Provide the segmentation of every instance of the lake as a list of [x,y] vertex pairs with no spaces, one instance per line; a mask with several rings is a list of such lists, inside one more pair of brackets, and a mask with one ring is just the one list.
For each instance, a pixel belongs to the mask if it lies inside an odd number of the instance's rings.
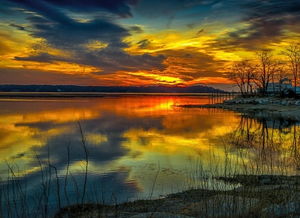
[[256,119],[236,113],[219,109],[195,108],[183,108],[178,105],[194,104],[199,105],[222,101],[222,99],[201,95],[117,95],[113,96],[105,95],[104,97],[64,98],[0,98],[0,173],[2,180],[2,191],[1,200],[4,205],[11,201],[9,208],[16,204],[27,206],[33,210],[45,211],[45,205],[49,204],[48,213],[54,213],[59,207],[80,202],[116,203],[129,200],[158,198],[164,195],[192,188],[203,187],[210,189],[229,189],[233,187],[214,178],[236,174],[295,174],[300,166],[298,123],[288,120],[278,120],[268,117]]

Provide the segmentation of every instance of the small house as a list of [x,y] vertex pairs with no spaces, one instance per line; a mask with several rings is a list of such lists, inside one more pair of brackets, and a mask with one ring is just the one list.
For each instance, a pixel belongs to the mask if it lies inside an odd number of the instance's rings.
[[[293,88],[291,80],[287,78],[285,78],[281,79],[279,82],[273,83],[269,83],[266,91],[268,92],[266,93],[272,94],[284,92],[288,92],[290,90],[294,90],[294,86]],[[300,91],[300,86],[299,88],[299,93]]]

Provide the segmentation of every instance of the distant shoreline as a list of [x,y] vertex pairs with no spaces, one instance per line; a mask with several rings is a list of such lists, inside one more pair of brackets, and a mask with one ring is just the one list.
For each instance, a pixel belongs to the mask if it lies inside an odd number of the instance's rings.
[[[0,92],[0,97],[3,98],[25,97],[31,98],[38,97],[58,97],[67,98],[72,97],[76,98],[87,97],[105,97],[109,96],[109,97],[130,96],[213,96],[217,94],[215,93],[151,93],[129,92]],[[218,96],[228,96],[228,93],[218,93]]]

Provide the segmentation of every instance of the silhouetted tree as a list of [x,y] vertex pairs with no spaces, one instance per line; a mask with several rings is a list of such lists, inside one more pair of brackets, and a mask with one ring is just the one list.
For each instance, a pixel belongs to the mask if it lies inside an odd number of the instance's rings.
[[243,96],[246,94],[251,93],[253,93],[253,85],[254,73],[254,69],[255,69],[249,61],[245,60],[234,64],[232,68],[232,71],[228,74],[228,78],[234,82],[238,87],[240,91]]
[[258,61],[255,72],[255,80],[254,80],[256,84],[260,89],[262,93],[262,94],[266,94],[269,84],[274,76],[278,68],[278,64],[277,62],[273,60],[273,58],[271,50],[262,50],[257,53]]
[[296,88],[299,75],[300,67],[300,45],[298,44],[293,44],[289,46],[284,53],[287,57],[288,57],[290,70],[293,76],[293,77],[295,92],[296,94]]

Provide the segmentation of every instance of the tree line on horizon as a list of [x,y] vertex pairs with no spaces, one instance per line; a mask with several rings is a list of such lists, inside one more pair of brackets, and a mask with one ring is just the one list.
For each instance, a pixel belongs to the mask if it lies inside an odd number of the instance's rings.
[[284,59],[276,57],[271,49],[263,49],[256,52],[256,60],[247,60],[245,59],[234,63],[230,71],[227,75],[228,78],[236,84],[242,96],[251,95],[258,93],[266,96],[268,88],[271,83],[282,83],[286,78],[292,81],[294,88],[294,94],[296,94],[296,89],[299,81],[300,71],[300,43],[296,44],[292,44],[285,48],[280,54],[284,56]]
[[0,92],[98,92],[119,93],[117,92],[126,93],[184,93],[219,93],[226,92],[219,89],[203,85],[196,85],[183,87],[177,86],[158,86],[160,85],[154,86],[90,86],[68,85],[0,85]]

